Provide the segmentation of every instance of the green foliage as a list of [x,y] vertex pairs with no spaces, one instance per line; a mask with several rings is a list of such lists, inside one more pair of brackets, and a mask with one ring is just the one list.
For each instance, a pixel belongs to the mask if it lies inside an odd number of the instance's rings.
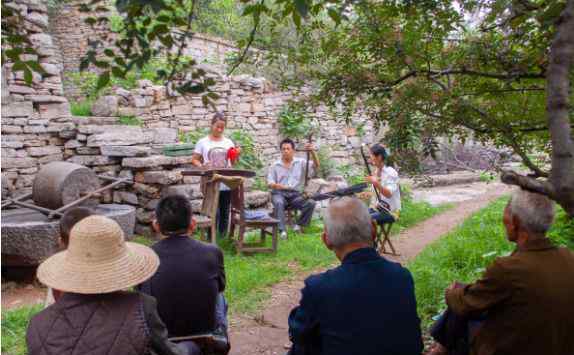
[[480,181],[489,183],[494,181],[496,179],[496,175],[493,172],[483,171],[480,174]]
[[42,305],[36,305],[34,306],[27,306],[14,310],[7,311],[5,310],[2,311],[2,320],[1,324],[2,334],[1,350],[3,354],[16,355],[23,355],[27,354],[27,350],[25,340],[25,335],[29,320],[32,316],[42,310]]
[[283,108],[279,114],[279,131],[282,136],[294,139],[306,137],[311,133],[315,133],[317,130],[317,123],[312,121],[305,111],[302,105],[292,102]]
[[179,134],[179,142],[196,144],[200,139],[208,135],[209,133],[209,129],[207,128],[200,128],[193,131],[186,131],[188,132],[180,131]]
[[336,162],[332,158],[331,150],[326,146],[321,146],[316,153],[320,164],[318,173],[318,177],[326,179],[336,171],[336,166],[337,166]]
[[75,116],[92,116],[91,109],[93,102],[93,100],[87,99],[85,100],[76,102],[71,100],[70,105],[70,110],[72,115]]
[[[426,328],[430,325],[432,317],[446,308],[444,301],[444,290],[454,281],[469,283],[474,281],[481,276],[487,266],[498,256],[508,255],[515,246],[506,240],[504,227],[502,223],[503,210],[509,198],[503,197],[471,216],[458,228],[429,246],[411,262],[407,266],[414,276],[418,307],[418,311]],[[574,220],[568,220],[563,210],[560,210],[557,218],[548,236],[559,244],[574,248]]]
[[337,170],[341,173],[347,182],[351,185],[358,184],[364,182],[364,178],[366,175],[366,173],[355,165],[351,164],[346,164],[337,166]]
[[119,123],[123,125],[134,126],[143,126],[143,124],[142,120],[134,116],[120,116],[118,120]]

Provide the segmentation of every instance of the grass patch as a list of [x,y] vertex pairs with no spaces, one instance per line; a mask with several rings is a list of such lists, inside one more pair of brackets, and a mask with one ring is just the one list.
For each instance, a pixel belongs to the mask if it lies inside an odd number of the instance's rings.
[[75,116],[92,116],[91,107],[94,101],[90,100],[83,100],[85,101],[74,102],[70,102],[70,110],[72,115]]
[[[228,239],[219,240],[219,246],[224,250],[227,281],[226,297],[229,303],[230,314],[254,313],[269,296],[270,292],[269,287],[279,282],[290,279],[300,273],[333,266],[338,263],[334,254],[323,246],[320,236],[323,230],[323,226],[319,220],[315,220],[313,224],[307,229],[305,234],[290,233],[287,241],[280,240],[277,255],[263,254],[258,254],[251,256],[244,256],[236,255],[233,247]],[[28,321],[32,315],[41,310],[41,305],[2,312],[2,354],[18,355],[26,354],[25,335]],[[405,199],[403,203],[403,209],[400,220],[392,230],[397,233],[448,208],[448,206],[433,207],[426,203],[415,202]],[[137,235],[132,241],[149,246],[153,244],[154,240]]]
[[27,353],[25,341],[25,336],[28,323],[31,317],[42,309],[42,305],[36,305],[32,306],[27,306],[14,310],[2,312],[2,323],[1,327],[2,333],[1,350],[2,354],[11,355],[22,355]]
[[[429,246],[411,262],[408,267],[414,276],[419,314],[426,329],[432,323],[432,317],[443,311],[446,307],[444,299],[444,291],[454,280],[468,283],[473,282],[482,275],[487,265],[491,264],[496,257],[510,254],[515,245],[507,241],[502,219],[503,211],[509,197],[504,197],[497,200],[468,218],[461,226]],[[563,210],[559,210],[556,220],[549,234],[556,243],[574,248],[574,221],[568,221]]]
[[138,126],[140,127],[143,126],[143,121],[140,119],[134,116],[120,116],[118,120],[118,121],[121,125]]

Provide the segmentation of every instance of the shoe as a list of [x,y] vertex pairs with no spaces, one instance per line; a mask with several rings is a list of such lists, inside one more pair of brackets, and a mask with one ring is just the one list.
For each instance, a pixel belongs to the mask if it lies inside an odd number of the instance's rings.
[[283,230],[280,234],[280,239],[285,240],[287,240],[287,233],[284,231]]
[[299,225],[295,225],[293,228],[293,231],[297,233],[301,233],[302,230],[300,226]]

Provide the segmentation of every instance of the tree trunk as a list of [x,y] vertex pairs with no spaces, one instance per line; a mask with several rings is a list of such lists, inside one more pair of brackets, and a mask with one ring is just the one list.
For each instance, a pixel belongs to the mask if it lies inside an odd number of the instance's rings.
[[548,181],[541,181],[511,172],[505,172],[502,176],[502,181],[509,184],[514,184],[531,191],[547,195],[561,205],[569,216],[574,218],[574,142],[572,136],[569,114],[569,90],[573,90],[570,85],[569,74],[574,61],[574,0],[568,0],[566,6],[557,22],[556,34],[550,48],[550,55],[546,78],[547,107],[546,111],[547,119],[552,146],[551,169]]

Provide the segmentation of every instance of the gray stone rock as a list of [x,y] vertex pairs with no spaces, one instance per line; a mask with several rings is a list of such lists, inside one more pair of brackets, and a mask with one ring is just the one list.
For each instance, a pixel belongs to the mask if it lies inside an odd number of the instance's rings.
[[60,65],[56,64],[46,63],[41,63],[42,68],[43,68],[47,75],[54,76],[59,76],[61,72],[61,68]]
[[126,203],[138,206],[139,202],[137,195],[133,193],[124,191],[114,191],[114,202],[119,203]]
[[269,192],[261,191],[253,191],[249,192],[245,192],[245,204],[250,208],[257,208],[266,206],[269,203],[270,199],[270,194]]
[[127,146],[131,145],[152,143],[154,137],[153,132],[146,132],[139,127],[122,126],[124,127],[115,126],[102,133],[93,134],[92,136],[88,137],[87,144],[89,146],[95,147],[108,146]]
[[118,109],[119,104],[117,96],[107,95],[109,96],[102,96],[92,105],[91,110],[92,114],[96,116],[109,117],[117,115]]
[[62,161],[63,159],[63,154],[59,153],[61,154],[56,154],[45,156],[42,157],[38,159],[38,163],[43,164],[45,164],[56,161]]
[[180,185],[166,186],[162,191],[162,196],[180,195],[185,196],[190,200],[202,198],[203,196],[199,185],[190,185],[184,184],[186,185]]
[[1,165],[2,169],[17,168],[26,168],[35,167],[37,164],[37,160],[34,158],[4,158],[4,156],[1,160]]
[[50,119],[66,117],[71,117],[69,105],[66,101],[65,103],[46,103],[40,104],[38,109],[40,113],[40,118]]
[[178,130],[175,128],[154,128],[153,130],[152,128],[153,136],[153,143],[155,144],[159,144],[176,143],[178,139]]
[[27,148],[27,151],[30,156],[35,157],[45,156],[55,154],[61,154],[62,152],[61,148],[60,147],[52,146],[45,146],[43,147],[31,147]]
[[44,103],[60,103],[67,102],[67,101],[66,97],[61,96],[49,95],[31,95],[27,97],[29,99],[33,102]]
[[132,185],[134,190],[138,193],[143,195],[151,199],[160,198],[161,194],[160,193],[160,189],[157,187],[152,186],[141,183],[135,183]]
[[67,160],[68,162],[82,165],[87,166],[108,165],[116,163],[117,161],[116,159],[105,156],[95,155],[77,155]]
[[148,211],[142,208],[138,208],[136,212],[136,218],[137,222],[145,224],[147,224],[151,223],[154,217],[154,212],[150,211]]
[[105,145],[100,147],[102,155],[108,156],[125,157],[140,157],[147,156],[151,155],[152,151],[152,147],[132,146],[115,146]]
[[1,132],[7,134],[18,134],[23,132],[23,130],[21,126],[3,125],[1,127]]
[[100,153],[100,148],[94,147],[87,147],[81,146],[76,149],[77,154],[82,155],[99,155]]
[[187,164],[191,163],[191,157],[186,156],[182,157],[172,157],[156,155],[154,156],[139,158],[124,158],[122,161],[122,166],[128,168],[139,168],[156,167],[164,165],[174,165]]
[[2,140],[1,143],[1,147],[4,148],[21,148],[24,146],[23,142],[13,141],[8,141]]
[[135,179],[136,181],[151,184],[169,185],[174,184],[182,180],[183,177],[180,171],[146,171],[144,172],[140,172],[136,174]]
[[27,117],[32,116],[33,112],[33,106],[32,102],[28,101],[22,102],[12,102],[2,106],[2,117]]
[[9,92],[13,94],[35,94],[36,92],[37,91],[33,88],[29,86],[23,85],[10,85],[8,88]]
[[82,147],[83,145],[82,143],[76,140],[68,140],[64,145],[65,148],[68,149],[76,149],[74,148]]

